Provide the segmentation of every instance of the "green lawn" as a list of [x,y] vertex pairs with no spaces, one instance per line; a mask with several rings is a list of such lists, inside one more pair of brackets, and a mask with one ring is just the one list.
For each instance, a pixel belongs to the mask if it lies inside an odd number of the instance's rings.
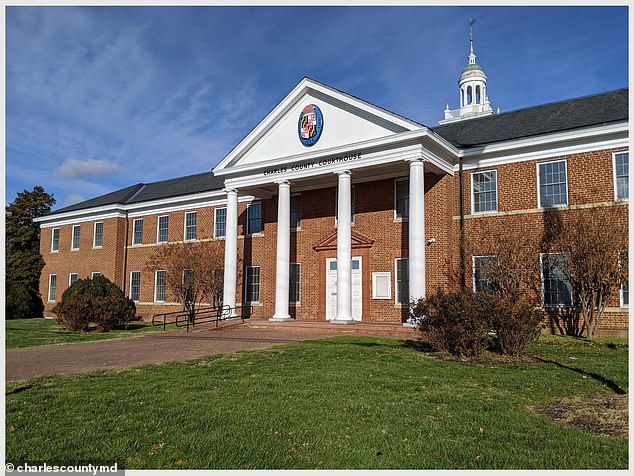
[[477,364],[453,360],[439,360],[398,340],[348,336],[280,346],[267,350],[208,357],[186,362],[152,365],[128,370],[38,379],[8,386],[6,401],[6,461],[16,464],[119,463],[119,468],[136,469],[166,468],[239,469],[259,468],[318,469],[324,468],[425,469],[573,469],[628,468],[628,439],[592,436],[581,431],[560,426],[532,410],[537,404],[565,397],[627,391],[628,341],[615,339],[590,342],[559,337],[542,337],[530,352],[547,362]]
[[54,319],[34,319],[18,319],[5,321],[6,339],[6,349],[15,348],[37,346],[53,344],[90,341],[127,337],[131,337],[143,332],[162,330],[162,327],[152,327],[149,323],[139,322],[133,322],[128,325],[128,329],[116,330],[105,333],[101,333],[94,331],[83,333],[76,333],[64,330]]

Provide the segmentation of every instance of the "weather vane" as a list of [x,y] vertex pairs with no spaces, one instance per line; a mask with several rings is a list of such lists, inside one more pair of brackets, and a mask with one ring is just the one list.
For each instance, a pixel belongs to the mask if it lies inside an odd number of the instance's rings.
[[473,25],[476,21],[476,19],[474,18],[469,18],[470,39],[472,42],[473,38]]

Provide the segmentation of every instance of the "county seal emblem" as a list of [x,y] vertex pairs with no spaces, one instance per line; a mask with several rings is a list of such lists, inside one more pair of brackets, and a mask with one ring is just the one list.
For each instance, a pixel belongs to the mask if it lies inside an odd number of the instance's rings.
[[298,135],[301,142],[304,146],[311,146],[317,142],[321,134],[323,126],[323,118],[322,113],[318,106],[310,104],[303,108],[298,121]]

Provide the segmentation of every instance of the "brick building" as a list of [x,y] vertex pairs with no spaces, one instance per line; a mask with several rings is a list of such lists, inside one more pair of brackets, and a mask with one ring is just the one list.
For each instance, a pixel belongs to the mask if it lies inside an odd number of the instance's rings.
[[[139,184],[55,211],[41,219],[41,252],[46,263],[40,285],[47,315],[73,280],[101,273],[116,283],[136,302],[138,313],[146,320],[154,314],[181,308],[165,286],[165,270],[147,268],[147,260],[154,250],[165,243],[199,241],[224,248],[224,283],[223,302],[233,307],[251,304],[256,318],[313,320],[406,323],[409,298],[456,286],[454,274],[460,259],[460,235],[476,245],[467,257],[474,290],[488,285],[482,274],[488,258],[485,243],[502,228],[541,237],[549,210],[563,214],[599,207],[607,210],[627,234],[628,204],[628,89],[620,90],[497,114],[489,103],[484,72],[476,62],[472,46],[469,61],[459,78],[460,109],[447,110],[439,126],[430,128],[305,77],[211,172],[147,184]],[[549,309],[570,305],[570,284],[550,267],[542,266],[542,304]],[[626,287],[607,306],[602,333],[626,333],[628,318],[628,292]],[[556,259],[556,255],[535,255],[537,263]]]

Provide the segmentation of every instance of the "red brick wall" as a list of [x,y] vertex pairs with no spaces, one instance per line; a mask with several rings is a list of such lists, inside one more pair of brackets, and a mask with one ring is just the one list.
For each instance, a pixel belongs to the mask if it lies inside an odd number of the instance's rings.
[[[124,246],[126,234],[126,219],[104,219],[104,243],[102,249],[92,249],[93,222],[83,222],[80,251],[70,251],[72,225],[61,226],[59,253],[50,253],[52,228],[42,228],[41,251],[46,263],[41,280],[41,292],[49,315],[52,304],[46,303],[49,273],[54,272],[58,275],[57,300],[68,284],[68,273],[77,272],[82,278],[99,271],[129,292],[130,271],[141,271],[141,293],[137,311],[147,320],[155,313],[181,309],[173,297],[168,295],[166,304],[154,303],[154,272],[145,268],[148,258],[156,247],[157,224],[160,214],[144,215],[142,246],[132,246],[133,217],[128,218],[128,246]],[[363,304],[363,321],[401,323],[406,316],[406,307],[395,304],[395,259],[408,256],[408,221],[394,219],[394,178],[355,184],[355,222],[352,229],[372,242],[370,247],[353,248],[353,256],[362,256]],[[464,174],[465,204],[465,234],[474,254],[486,254],[492,236],[509,227],[518,233],[540,240],[543,234],[546,215],[537,205],[537,162],[553,160],[561,157],[545,157],[541,159],[478,169],[498,171],[498,213],[471,216],[471,174],[476,170],[466,170]],[[306,320],[326,320],[326,258],[336,257],[336,249],[318,251],[314,248],[336,232],[335,215],[336,187],[301,192],[301,228],[291,232],[291,262],[301,263],[301,303],[290,306],[291,316]],[[428,294],[439,288],[455,288],[459,257],[459,176],[425,173],[425,232],[427,238],[435,238],[435,243],[426,246],[426,277]],[[238,269],[237,302],[242,302],[245,266],[260,266],[260,303],[254,305],[254,317],[268,318],[274,315],[277,201],[276,196],[262,201],[263,232],[254,236],[246,236],[247,203],[238,203]],[[582,154],[572,154],[564,157],[567,161],[569,202],[572,207],[614,201],[612,150]],[[214,239],[214,208],[197,208],[197,238],[209,242],[209,246],[224,246],[224,239]],[[627,313],[619,307],[618,295],[610,301],[603,326],[605,332],[618,333],[627,329]],[[388,300],[372,299],[372,272],[391,272],[392,299]],[[169,242],[183,241],[185,211],[169,212]],[[609,211],[627,233],[627,205],[609,202]],[[471,276],[468,272],[466,281],[471,285]],[[569,212],[562,209],[564,218]],[[470,254],[466,259],[470,267]]]
[[[77,273],[80,279],[90,277],[92,272],[99,272],[106,277],[121,286],[123,255],[123,250],[121,237],[125,232],[125,220],[121,218],[111,218],[107,219],[75,223],[81,225],[79,250],[71,250],[72,230],[74,224],[64,225],[52,228],[46,227],[41,229],[40,251],[46,264],[43,270],[40,280],[40,291],[45,307],[45,316],[51,315],[50,311],[55,304],[48,301],[49,274],[57,274],[57,280],[56,301],[61,300],[61,295],[68,286],[70,273]],[[95,221],[103,221],[103,240],[101,248],[93,248],[94,226]],[[52,229],[60,228],[59,252],[51,252]]]

